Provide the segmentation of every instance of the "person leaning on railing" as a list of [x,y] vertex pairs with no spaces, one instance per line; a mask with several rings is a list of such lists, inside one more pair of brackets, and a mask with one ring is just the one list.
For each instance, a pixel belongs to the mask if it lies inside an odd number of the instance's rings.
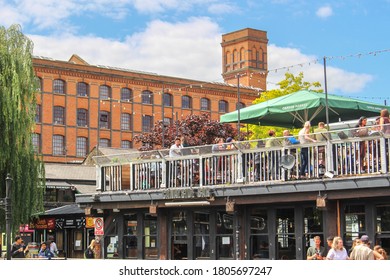
[[[311,142],[316,142],[316,140],[310,137],[310,130],[311,126],[310,121],[306,121],[303,128],[299,131],[298,136],[299,134],[299,140],[301,144],[305,144]],[[302,147],[301,150],[301,162],[300,173],[299,171],[300,178],[306,178],[306,172],[308,172],[308,154],[309,148],[307,147]]]
[[[367,123],[367,119],[365,116],[361,116],[359,120],[355,130],[354,135],[356,137],[365,137],[369,135],[369,129],[366,127]],[[359,156],[360,154],[359,162],[359,166],[361,170],[362,173],[366,172],[366,168],[367,166],[365,161],[366,159],[367,145],[365,141],[361,141],[359,144]]]
[[389,113],[387,109],[382,109],[380,113],[380,120],[379,124],[382,132],[385,134],[390,134],[390,122]]

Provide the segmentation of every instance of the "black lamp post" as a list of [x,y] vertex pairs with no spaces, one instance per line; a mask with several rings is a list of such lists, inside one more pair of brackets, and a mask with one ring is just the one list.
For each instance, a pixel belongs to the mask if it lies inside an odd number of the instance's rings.
[[12,191],[11,193],[12,179],[10,175],[11,174],[7,174],[6,183],[6,189],[5,206],[6,226],[6,233],[7,239],[6,237],[7,255],[7,260],[11,260],[11,224],[12,216],[11,199]]

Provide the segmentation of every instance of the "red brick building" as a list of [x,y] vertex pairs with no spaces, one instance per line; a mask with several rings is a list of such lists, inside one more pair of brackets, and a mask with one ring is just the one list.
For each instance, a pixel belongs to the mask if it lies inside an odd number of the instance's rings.
[[[226,83],[217,83],[172,77],[138,71],[89,64],[77,55],[73,55],[68,62],[39,57],[33,59],[35,72],[40,81],[40,91],[37,96],[38,104],[36,119],[36,126],[33,137],[34,144],[42,155],[45,162],[81,162],[94,146],[118,148],[137,148],[132,136],[151,130],[155,122],[163,119],[168,123],[191,114],[210,113],[212,119],[219,119],[220,115],[235,110],[239,102],[242,107],[249,106],[262,90],[266,90],[267,56],[267,34],[263,31],[251,29],[243,29],[222,36],[223,70],[222,74]],[[238,89],[241,95],[238,101]]]

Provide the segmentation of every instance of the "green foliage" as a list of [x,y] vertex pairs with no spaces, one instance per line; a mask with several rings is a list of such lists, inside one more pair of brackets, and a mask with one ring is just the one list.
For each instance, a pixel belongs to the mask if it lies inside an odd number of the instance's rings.
[[[5,179],[8,173],[12,176],[12,218],[14,231],[20,224],[29,222],[31,215],[43,209],[43,199],[44,181],[40,178],[44,178],[44,171],[42,160],[37,157],[34,151],[31,138],[31,133],[34,127],[34,119],[36,108],[36,101],[35,94],[37,86],[32,62],[32,54],[33,44],[21,31],[20,26],[14,25],[7,29],[0,26],[0,129],[1,133],[0,142],[0,196],[5,198]],[[4,211],[0,211],[0,223],[4,225]]]
[[[172,125],[164,125],[164,147],[169,148],[174,142],[175,137],[184,137],[187,143],[186,144],[190,146],[197,146],[209,144],[213,144],[216,137],[225,139],[229,137],[237,138],[237,130],[229,124],[221,123],[216,120],[211,120],[209,114],[204,113],[200,115],[189,115],[184,119],[175,121]],[[143,143],[142,150],[150,150],[160,148],[162,147],[162,134],[163,132],[162,121],[157,121],[151,133],[145,133],[134,136],[134,140],[138,143]]]
[[[276,84],[279,85],[279,89],[275,89],[267,91],[261,94],[261,96],[253,101],[253,104],[257,104],[265,101],[296,92],[300,90],[310,90],[318,92],[322,92],[321,85],[319,82],[312,82],[314,83],[305,82],[303,73],[302,72],[295,76],[290,73],[285,73],[285,79]],[[296,135],[301,128],[291,127],[286,128],[278,127],[263,126],[253,125],[248,125],[248,130],[253,132],[252,133],[249,140],[265,138],[269,137],[268,133],[271,128],[276,132],[276,136],[282,136],[282,132],[286,129],[290,129],[291,134]]]

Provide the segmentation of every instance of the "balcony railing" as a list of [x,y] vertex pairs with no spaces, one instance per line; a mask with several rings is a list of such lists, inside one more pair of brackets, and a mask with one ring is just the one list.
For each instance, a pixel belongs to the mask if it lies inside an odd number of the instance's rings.
[[[169,157],[169,150],[159,150],[94,157],[97,167],[98,188],[101,192],[112,191],[130,191],[153,190],[177,188],[216,186],[264,185],[299,180],[321,180],[334,177],[363,176],[378,174],[389,174],[389,160],[390,136],[377,132],[365,137],[355,137],[352,130],[345,131],[331,131],[327,133],[327,141],[304,144],[287,145],[283,144],[276,147],[266,148],[264,144],[268,139],[261,139],[253,141],[233,142],[229,149],[213,152],[212,145],[182,148],[180,157]],[[304,147],[308,150],[308,163],[301,177],[299,172],[302,163],[301,152]],[[279,137],[280,142],[285,143],[285,138]]]

